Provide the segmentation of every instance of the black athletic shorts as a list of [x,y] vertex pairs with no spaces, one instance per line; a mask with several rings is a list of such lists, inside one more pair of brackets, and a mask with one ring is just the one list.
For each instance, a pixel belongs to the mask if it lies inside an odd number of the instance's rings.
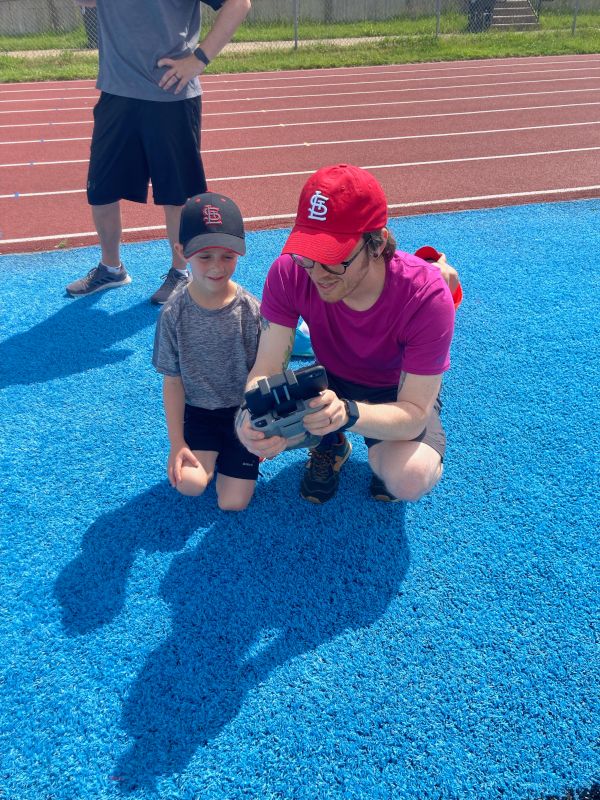
[[93,111],[94,118],[87,188],[89,205],[106,205],[122,199],[143,203],[147,201],[149,179],[152,183],[154,204],[182,206],[189,197],[206,191],[207,187],[200,151],[201,97],[168,102],[147,101],[122,97],[103,92]]
[[245,448],[236,436],[234,426],[234,418],[239,407],[210,410],[192,406],[186,404],[184,418],[184,438],[188,446],[193,450],[218,452],[216,466],[219,473],[231,477],[250,480],[256,480],[258,476],[259,459]]
[[[397,402],[398,386],[384,387],[367,387],[340,378],[328,372],[327,374],[329,387],[341,398],[351,399],[360,402],[368,402],[374,404]],[[441,423],[440,414],[442,406],[441,400],[438,396],[432,413],[423,432],[411,441],[423,442],[431,447],[443,458],[445,453],[446,437]],[[366,446],[370,447],[380,442],[381,440],[365,437]]]

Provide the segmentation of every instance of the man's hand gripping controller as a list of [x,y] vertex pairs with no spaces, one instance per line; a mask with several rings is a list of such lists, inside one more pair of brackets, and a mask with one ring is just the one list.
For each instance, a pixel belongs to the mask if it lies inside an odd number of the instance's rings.
[[304,435],[302,439],[292,447],[313,447],[320,441],[320,437],[309,434],[304,427],[303,420],[307,414],[313,413],[318,409],[309,407],[308,401],[315,397],[328,386],[325,369],[321,366],[311,366],[294,371],[289,369],[267,378],[260,379],[256,388],[249,390],[245,396],[245,403],[250,412],[250,421],[253,428],[262,432],[268,437],[279,436],[289,439]]

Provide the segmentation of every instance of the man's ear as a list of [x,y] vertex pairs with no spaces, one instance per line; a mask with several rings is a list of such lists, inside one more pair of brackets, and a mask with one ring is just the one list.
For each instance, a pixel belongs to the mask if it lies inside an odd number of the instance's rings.
[[380,230],[380,236],[384,243],[382,247],[378,245],[375,256],[377,258],[381,257],[386,246],[389,238],[389,230],[385,227]]

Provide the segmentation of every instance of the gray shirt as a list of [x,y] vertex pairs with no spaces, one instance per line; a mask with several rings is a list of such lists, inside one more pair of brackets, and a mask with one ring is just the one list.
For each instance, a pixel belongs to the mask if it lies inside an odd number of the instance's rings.
[[260,333],[260,302],[252,295],[237,284],[235,298],[224,308],[209,311],[195,303],[186,287],[176,293],[164,306],[157,322],[152,363],[159,373],[169,376],[180,376],[184,385],[186,404],[208,409],[236,407],[242,403],[248,374],[255,361]]
[[[97,14],[99,30],[99,68],[97,87],[105,92],[129,98],[166,102],[186,99],[198,96],[201,92],[199,81],[195,78],[176,96],[173,89],[166,91],[157,85],[167,68],[157,66],[157,62],[161,57],[180,58],[190,55],[198,44],[201,25],[200,0],[97,0]],[[224,0],[203,0],[217,11],[223,4]]]

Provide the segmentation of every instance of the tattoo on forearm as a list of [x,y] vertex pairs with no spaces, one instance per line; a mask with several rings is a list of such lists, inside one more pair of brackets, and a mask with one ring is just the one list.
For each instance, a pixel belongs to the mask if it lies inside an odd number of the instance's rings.
[[295,340],[295,331],[290,338],[290,342],[284,354],[284,357],[282,365],[282,372],[288,367],[291,357],[293,349],[293,345]]

